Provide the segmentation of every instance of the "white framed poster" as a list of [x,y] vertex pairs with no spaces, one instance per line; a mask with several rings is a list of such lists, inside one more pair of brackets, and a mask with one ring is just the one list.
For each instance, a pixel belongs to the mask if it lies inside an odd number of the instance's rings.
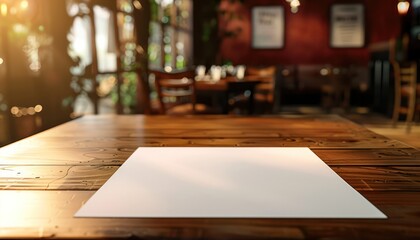
[[285,25],[284,8],[281,6],[257,6],[252,9],[252,44],[253,48],[260,49],[278,49],[284,47],[284,39]]
[[334,48],[362,48],[365,44],[365,31],[364,6],[361,4],[334,4],[331,9],[331,19],[330,42],[330,46]]

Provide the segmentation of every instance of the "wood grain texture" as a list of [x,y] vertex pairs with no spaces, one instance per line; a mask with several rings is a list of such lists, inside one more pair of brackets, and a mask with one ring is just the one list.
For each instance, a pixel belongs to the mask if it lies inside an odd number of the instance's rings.
[[[59,166],[45,165],[43,166],[18,166],[0,167],[0,189],[7,190],[7,189],[34,190],[97,190],[106,182],[118,168],[118,166],[98,166]],[[332,169],[357,190],[374,191],[416,191],[420,192],[420,168],[406,167],[400,167],[344,166],[331,166]]]
[[[180,117],[158,116],[87,116],[54,128],[0,149],[0,238],[30,239],[37,238],[96,239],[106,238],[125,239],[281,239],[420,239],[420,151],[397,141],[383,137],[340,117],[327,115],[310,117],[296,116],[253,117],[205,116],[184,116]],[[277,147],[286,146],[309,147],[338,174],[389,217],[385,220],[336,219],[121,219],[73,218],[73,214],[92,196],[131,154],[140,146],[182,146]]]

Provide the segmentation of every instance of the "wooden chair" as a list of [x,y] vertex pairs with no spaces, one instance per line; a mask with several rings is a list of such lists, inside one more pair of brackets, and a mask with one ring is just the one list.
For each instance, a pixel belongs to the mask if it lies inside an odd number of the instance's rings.
[[[245,77],[248,82],[258,81],[258,84],[253,83],[252,88],[251,94],[246,95],[243,91],[238,95],[240,91],[236,91],[236,95],[229,98],[230,109],[247,109],[248,114],[259,113],[272,113],[274,105],[275,97],[275,90],[276,68],[274,65],[269,67],[247,67]],[[248,105],[253,104],[253,107]],[[252,111],[248,110],[252,108]]]
[[176,72],[166,73],[168,72],[151,71],[150,73],[155,74],[155,84],[159,102],[159,114],[180,115],[186,115],[200,113],[211,113],[205,105],[196,103],[195,82],[194,77],[196,73],[192,70],[190,71]]
[[410,131],[411,124],[413,120],[416,113],[420,111],[420,86],[417,82],[417,63],[409,63],[405,65],[394,61],[392,63],[394,72],[395,84],[394,111],[393,109],[393,126],[395,127],[398,121],[401,114],[405,115],[406,119],[407,131]]
[[276,66],[270,66],[266,67],[247,67],[247,78],[254,78],[261,81],[263,82],[259,84],[255,87],[254,100],[256,107],[257,111],[264,113],[272,113],[274,105],[275,99],[275,88],[276,70]]

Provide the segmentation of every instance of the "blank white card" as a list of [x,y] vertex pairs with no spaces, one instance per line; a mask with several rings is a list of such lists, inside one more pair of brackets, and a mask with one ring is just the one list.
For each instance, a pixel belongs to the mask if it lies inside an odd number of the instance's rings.
[[266,147],[251,148],[207,147],[143,147],[137,149],[115,173],[82,207],[74,217],[116,217],[139,218],[386,218],[386,216],[349,185],[308,148],[288,148]]

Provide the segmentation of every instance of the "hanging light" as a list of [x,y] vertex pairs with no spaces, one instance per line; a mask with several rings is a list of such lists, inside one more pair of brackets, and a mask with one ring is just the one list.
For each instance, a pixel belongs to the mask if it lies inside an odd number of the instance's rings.
[[293,0],[290,2],[290,6],[293,8],[294,7],[299,7],[300,5],[300,4],[299,0]]
[[291,11],[292,13],[296,13],[298,12],[298,8],[300,5],[300,1],[298,0],[286,0],[286,3],[287,1],[290,5]]
[[410,4],[408,1],[404,0],[400,0],[398,4],[397,5],[398,12],[400,15],[404,15],[407,14]]

